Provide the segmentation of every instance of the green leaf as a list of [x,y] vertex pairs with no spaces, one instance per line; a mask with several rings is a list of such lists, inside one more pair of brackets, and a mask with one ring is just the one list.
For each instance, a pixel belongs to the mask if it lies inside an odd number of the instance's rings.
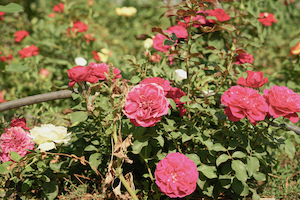
[[160,134],[159,136],[155,138],[159,143],[162,148],[164,145],[164,139]]
[[232,181],[232,177],[229,175],[219,175],[219,178],[218,178],[222,187],[226,189],[229,189],[231,185]]
[[59,162],[57,163],[50,163],[49,165],[50,169],[51,169],[56,172],[60,172],[61,168],[61,166],[65,163],[63,162]]
[[182,103],[191,101],[191,99],[187,96],[182,96],[180,99],[180,100]]
[[194,137],[192,135],[190,136],[184,133],[182,136],[182,143],[186,142],[192,139]]
[[1,60],[0,62],[0,71],[6,70],[5,69],[5,65]]
[[200,165],[197,169],[199,169],[197,170],[203,173],[206,177],[210,179],[217,178],[216,171],[217,171],[215,166],[210,166],[204,164]]
[[17,162],[22,158],[18,153],[11,151],[10,153],[10,157],[13,161]]
[[47,200],[52,200],[56,198],[58,194],[58,182],[54,181],[49,181],[51,182],[47,182],[43,183],[42,187],[46,197],[47,197]]
[[84,151],[97,151],[98,149],[93,145],[89,145],[85,147]]
[[139,154],[143,148],[144,147],[148,145],[148,140],[143,139],[141,140],[135,140],[133,144],[135,145],[131,146],[132,148],[132,153],[137,154]]
[[176,109],[176,104],[174,100],[170,98],[167,99],[169,100],[171,107],[172,105],[172,109]]
[[211,149],[212,150],[217,151],[221,151],[226,152],[227,151],[225,147],[224,147],[219,143],[217,143],[213,145]]
[[260,164],[258,159],[255,157],[248,157],[247,160],[247,164],[246,166],[249,176],[252,176],[257,170],[258,169],[259,169]]
[[[91,165],[97,169],[100,164],[101,164],[102,160],[101,157],[102,159],[102,154],[100,153],[93,153],[95,154],[91,154],[90,158],[89,156],[89,161]],[[93,167],[92,169],[94,170]]]
[[30,70],[30,68],[26,66],[24,66],[20,64],[10,64],[6,70],[4,71],[9,72],[24,72]]
[[246,167],[244,163],[242,161],[238,160],[233,160],[231,165],[232,169],[236,172],[235,177],[243,183],[245,183],[247,180],[248,176],[246,171]]
[[216,165],[219,166],[220,164],[225,162],[229,159],[231,159],[229,158],[231,157],[226,154],[221,154],[216,160]]
[[181,136],[181,132],[172,132],[170,133],[173,138],[176,139],[180,136]]
[[88,112],[82,111],[76,111],[78,112],[71,113],[70,118],[71,122],[73,123],[86,121],[88,117]]
[[0,6],[0,11],[3,12],[7,13],[8,12],[22,12],[23,10],[23,8],[19,5],[15,3],[11,3],[9,4],[4,6]]
[[266,175],[260,172],[257,172],[253,174],[253,178],[254,176],[255,180],[259,181],[263,181],[261,182],[266,181]]
[[233,25],[229,24],[224,24],[220,26],[221,28],[229,31],[235,31],[236,29]]
[[239,151],[237,151],[233,153],[232,156],[234,158],[245,158],[246,156],[243,152]]
[[178,39],[175,33],[173,33],[171,34],[171,38],[174,42],[175,41]]
[[12,161],[8,161],[3,163],[0,165],[0,174],[7,174],[7,173],[11,171],[7,169],[8,166],[14,163]]
[[131,83],[136,84],[140,82],[141,81],[140,77],[136,76],[133,76],[130,80]]
[[167,39],[165,39],[163,45],[166,45],[171,46],[175,44],[175,42]]
[[126,55],[122,58],[125,60],[132,62],[134,65],[136,62],[136,58],[132,55]]
[[260,200],[260,197],[257,193],[255,189],[249,188],[249,189],[252,193],[252,200]]
[[241,196],[247,196],[249,193],[249,186],[240,182],[240,181],[235,178],[234,179],[232,185],[232,189],[238,194]]
[[293,159],[295,154],[296,149],[295,148],[294,144],[291,140],[287,140],[286,142],[285,140],[285,151],[289,157],[289,158]]
[[296,38],[292,40],[289,45],[290,48],[295,46],[296,45],[300,42],[300,38]]
[[193,161],[196,165],[200,165],[201,163],[199,156],[196,154],[186,154],[187,157]]

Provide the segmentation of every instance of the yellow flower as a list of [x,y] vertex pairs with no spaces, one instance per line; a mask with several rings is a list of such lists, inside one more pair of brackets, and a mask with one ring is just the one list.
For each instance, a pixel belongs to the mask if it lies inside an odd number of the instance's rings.
[[119,7],[115,9],[116,14],[119,16],[123,15],[127,17],[129,17],[133,15],[137,12],[137,9],[133,7],[125,7],[119,8]]
[[151,48],[153,46],[153,42],[152,38],[146,38],[148,39],[144,40],[144,47],[147,49]]
[[118,8],[115,9],[116,14],[119,16],[123,15],[123,13],[122,9],[118,7]]
[[111,56],[113,52],[105,48],[104,48],[99,51],[101,52],[97,52],[97,54],[100,58],[100,61],[103,62],[107,62],[109,56],[110,57]]
[[300,54],[300,42],[298,42],[295,46],[291,48],[290,53],[290,54],[295,55],[296,55]]

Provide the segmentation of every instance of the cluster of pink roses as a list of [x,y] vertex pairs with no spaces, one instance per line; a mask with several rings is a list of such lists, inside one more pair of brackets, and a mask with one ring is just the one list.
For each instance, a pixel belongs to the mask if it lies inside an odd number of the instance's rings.
[[224,93],[221,97],[221,102],[226,106],[225,110],[225,114],[228,116],[229,120],[237,122],[247,116],[251,123],[255,126],[258,121],[264,120],[266,116],[271,116],[275,118],[282,116],[288,119],[293,123],[298,122],[299,118],[297,112],[300,112],[300,95],[294,92],[290,89],[284,86],[279,86],[275,85],[269,89],[264,89],[264,96],[260,95],[257,91],[251,88],[258,88],[262,86],[268,82],[268,78],[263,78],[263,72],[257,72],[247,71],[248,75],[246,79],[242,77],[238,79],[237,83],[247,87],[235,86],[232,87]]
[[135,126],[151,127],[156,125],[157,122],[159,122],[162,116],[167,114],[170,104],[168,98],[172,98],[175,102],[177,106],[180,110],[180,115],[183,116],[186,111],[183,107],[183,104],[180,100],[181,97],[187,95],[180,89],[171,87],[169,81],[162,78],[156,77],[151,78],[147,78],[142,81],[137,85],[133,87],[131,91],[128,94],[124,110],[126,115]]
[[[66,71],[71,81],[70,80],[69,85],[72,89],[76,82],[80,82],[85,81],[89,82],[93,84],[98,82],[100,80],[107,80],[107,77],[109,73],[108,71],[110,66],[105,63],[97,64],[99,63],[89,63],[89,65],[87,66],[76,66]],[[114,67],[113,71],[114,75],[113,80],[118,79],[116,78],[121,78],[121,71],[117,68]]]
[[23,158],[26,154],[31,153],[27,150],[34,150],[34,145],[35,143],[31,141],[32,139],[27,131],[24,131],[31,129],[26,126],[26,120],[23,118],[19,119],[16,119],[11,122],[11,128],[7,129],[5,129],[5,133],[2,133],[0,140],[0,159],[2,162],[13,161],[10,157],[10,152],[12,151],[18,153]]

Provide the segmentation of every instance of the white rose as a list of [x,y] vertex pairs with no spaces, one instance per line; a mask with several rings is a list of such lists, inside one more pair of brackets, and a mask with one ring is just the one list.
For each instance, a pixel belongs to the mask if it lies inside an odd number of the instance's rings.
[[30,130],[30,134],[33,139],[34,142],[39,145],[37,149],[43,149],[41,150],[47,151],[55,148],[55,143],[67,143],[70,139],[69,135],[72,133],[67,133],[67,128],[62,126],[56,126],[52,124],[44,124],[40,126],[42,127],[35,127]]
[[150,48],[153,46],[153,42],[152,38],[146,38],[148,39],[144,40],[144,45],[145,49],[149,49]]
[[207,97],[215,95],[215,92],[212,90],[207,90],[209,91],[202,90],[205,96]]
[[83,66],[85,66],[87,63],[86,59],[82,57],[78,57],[74,59],[76,60],[75,61],[76,65]]
[[187,72],[182,69],[178,69],[176,70],[175,71],[176,75],[177,73],[178,80],[188,79],[187,78]]

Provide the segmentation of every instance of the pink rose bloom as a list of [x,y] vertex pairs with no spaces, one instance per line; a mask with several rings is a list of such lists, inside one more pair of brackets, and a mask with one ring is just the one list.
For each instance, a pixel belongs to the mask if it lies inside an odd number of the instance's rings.
[[0,18],[3,22],[4,21],[4,17],[2,17],[6,14],[5,13],[0,11]]
[[86,41],[89,45],[90,41],[96,41],[97,39],[98,38],[94,38],[94,34],[85,34],[84,36],[86,40]]
[[267,26],[271,26],[273,22],[274,23],[277,23],[277,21],[273,14],[274,13],[268,13],[264,12],[266,13],[260,13],[258,21],[262,23],[263,25]]
[[161,56],[158,54],[155,53],[149,57],[149,60],[150,62],[159,63],[161,59]]
[[253,64],[254,59],[252,55],[248,53],[239,53],[238,56],[235,57],[236,61],[235,64],[238,64],[236,65],[241,64],[248,63]]
[[[171,50],[171,46],[167,45],[163,45],[164,41],[166,38],[165,36],[159,33],[153,38],[153,48],[154,48],[159,51],[166,53],[167,53],[170,48]],[[169,31],[164,31],[164,33],[170,34],[173,32]],[[176,46],[176,43],[175,44]]]
[[47,15],[49,16],[48,17],[52,18],[56,16],[56,14],[55,13],[51,13]]
[[7,57],[4,55],[5,56],[1,56],[0,59],[2,62],[6,62],[7,61]]
[[26,130],[31,130],[29,129],[31,128],[27,127],[26,120],[24,117],[23,118],[17,119],[12,120],[11,123],[11,127],[20,127]]
[[[73,32],[82,32],[82,33],[87,31],[88,30],[88,26],[84,23],[79,21],[75,21],[77,22],[74,22],[72,29]],[[70,28],[68,28],[68,31],[70,31]]]
[[3,103],[7,101],[5,99],[4,101],[3,93],[4,92],[0,91],[0,103]]
[[55,5],[54,4],[53,11],[58,13],[59,12],[63,13],[64,11],[64,4],[63,3],[59,3],[59,5]]
[[167,114],[168,112],[169,100],[165,97],[164,88],[159,85],[155,83],[149,83],[147,84],[139,84],[133,87],[131,91],[128,94],[126,101],[124,110],[126,115],[135,126],[150,127],[155,126],[157,122],[159,122],[162,116]]
[[[169,90],[166,96],[168,98],[169,98],[173,99],[176,104],[176,107],[178,107],[180,112],[180,116],[182,116],[186,113],[187,109],[183,109],[184,105],[185,104],[180,101],[180,99],[181,97],[186,96],[185,91],[184,93],[181,89],[174,87],[172,87],[170,91]],[[169,106],[170,108],[172,107],[170,106]]]
[[279,86],[275,85],[270,89],[264,89],[264,96],[269,106],[269,114],[275,118],[277,118],[281,116],[288,119],[293,123],[299,122],[299,118],[297,112],[300,112],[300,95],[292,90],[284,86]]
[[26,47],[19,51],[18,54],[20,54],[21,58],[30,57],[34,55],[35,56],[39,54],[39,48],[37,47],[33,44],[34,45],[32,45],[28,47]]
[[23,38],[24,38],[29,35],[29,34],[30,33],[25,30],[22,30],[15,32],[14,36],[16,37],[15,40],[17,42],[19,42],[23,40]]
[[169,153],[163,160],[159,161],[156,168],[155,175],[156,183],[160,190],[162,192],[171,198],[175,198],[177,197],[182,198],[193,193],[196,188],[199,175],[196,164],[186,156],[181,153]]
[[251,88],[244,87],[240,86],[234,86],[227,90],[221,97],[221,102],[226,106],[225,110],[225,114],[228,116],[229,120],[236,122],[246,117],[244,116],[247,116],[250,121],[253,125],[256,125],[257,121],[261,121],[264,120],[266,115],[268,111],[268,105],[266,102],[264,97],[260,95],[257,91]]
[[170,82],[169,81],[159,77],[153,77],[151,78],[147,78],[141,81],[139,84],[142,84],[155,83],[160,86],[164,89],[165,94],[173,88],[170,86]]
[[168,63],[170,67],[172,65],[173,63],[174,65],[175,59],[173,56],[176,54],[169,54],[168,57]]
[[10,129],[6,129],[5,134],[4,132],[1,136],[0,143],[1,152],[0,150],[0,160],[3,162],[12,161],[10,157],[10,152],[12,151],[17,153],[22,157],[31,152],[27,151],[28,150],[33,150],[34,148],[34,142],[31,142],[32,138],[30,137],[28,132],[24,131],[21,127],[11,127]]
[[[92,75],[97,77],[99,81],[100,80],[107,80],[106,76],[109,74],[109,65],[108,65],[105,63],[97,64],[99,63],[89,63],[89,66],[92,67],[93,70]],[[122,77],[121,75],[121,71],[117,68],[114,67],[113,70],[114,76],[113,80],[115,81],[117,79]]]
[[247,70],[247,75],[248,73],[246,80],[244,77],[240,77],[237,81],[238,86],[239,85],[242,85],[248,87],[258,88],[262,86],[266,83],[268,82],[268,78],[263,78],[263,72],[259,71],[260,72],[255,72]]
[[92,67],[88,66],[76,66],[66,71],[69,77],[67,77],[71,80],[69,83],[70,89],[71,87],[72,89],[76,82],[80,82],[85,81],[95,84],[94,83],[98,82],[98,78],[97,77],[92,75],[93,69]]
[[167,29],[167,30],[171,32],[172,33],[176,33],[174,34],[178,37],[176,38],[182,38],[187,39],[188,35],[186,28],[185,28],[181,26],[172,26]]
[[44,68],[40,70],[39,75],[43,76],[44,77],[48,77],[50,75],[50,71],[46,69],[45,70]]
[[[215,16],[219,22],[227,21],[231,19],[230,18],[228,14],[226,14],[224,10],[220,8],[216,8],[218,9],[212,10],[213,9],[209,10],[209,16]],[[208,20],[212,23],[215,21],[213,20]]]
[[[196,12],[197,14],[197,16],[192,18],[193,23],[192,26],[196,28],[198,28],[202,25],[203,26],[209,26],[213,23],[215,23],[215,22],[211,20],[210,22],[206,17],[209,13],[209,11],[207,11],[201,10]],[[178,23],[179,26],[188,27],[189,27],[190,19],[191,21],[191,16],[186,16],[188,17],[184,17],[185,23],[180,21]],[[205,16],[202,15],[198,13],[203,13]]]

